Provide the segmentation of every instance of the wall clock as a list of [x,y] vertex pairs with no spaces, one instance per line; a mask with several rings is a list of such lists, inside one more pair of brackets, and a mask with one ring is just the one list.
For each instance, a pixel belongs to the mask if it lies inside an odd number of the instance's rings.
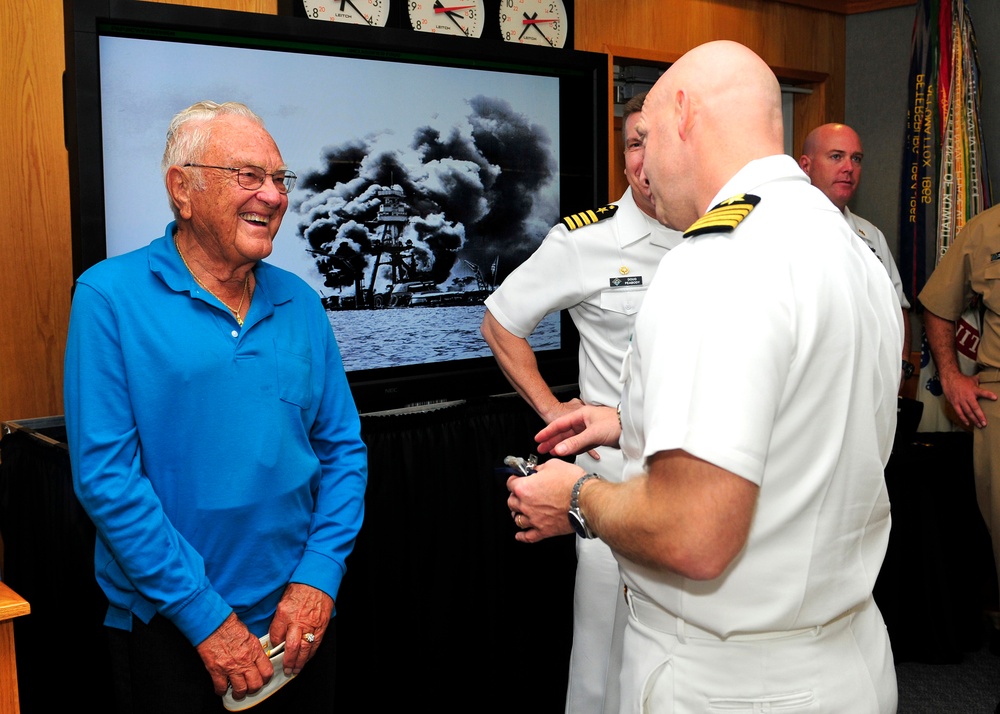
[[331,21],[382,27],[386,26],[389,17],[390,5],[391,0],[301,0],[306,16],[311,19]]
[[486,13],[483,0],[407,0],[407,6],[410,23],[413,29],[418,31],[479,38],[483,32]]
[[569,16],[562,0],[500,0],[499,17],[501,36],[504,41],[510,42],[562,48],[566,45],[569,34]]

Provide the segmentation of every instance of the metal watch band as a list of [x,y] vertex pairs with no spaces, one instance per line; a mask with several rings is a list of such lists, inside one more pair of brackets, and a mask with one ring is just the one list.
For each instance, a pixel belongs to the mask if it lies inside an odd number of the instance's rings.
[[569,522],[578,535],[584,538],[591,539],[596,537],[587,524],[585,519],[579,507],[579,497],[583,484],[590,479],[600,479],[601,475],[594,473],[589,473],[579,478],[574,485],[571,495],[571,506],[568,514]]

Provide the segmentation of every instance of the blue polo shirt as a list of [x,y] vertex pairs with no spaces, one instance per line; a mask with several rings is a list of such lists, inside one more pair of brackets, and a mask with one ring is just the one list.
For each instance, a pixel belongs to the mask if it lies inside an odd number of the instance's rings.
[[297,276],[262,262],[255,267],[256,289],[242,328],[225,307],[196,283],[175,249],[173,222],[163,236],[142,249],[101,262],[79,277],[73,301],[65,364],[65,411],[75,490],[99,532],[95,556],[96,576],[110,602],[106,625],[130,630],[132,614],[147,623],[157,611],[172,621],[194,645],[202,642],[233,610],[256,636],[265,634],[287,583],[305,583],[336,597],[363,515],[367,465],[358,416],[329,321],[316,293]]

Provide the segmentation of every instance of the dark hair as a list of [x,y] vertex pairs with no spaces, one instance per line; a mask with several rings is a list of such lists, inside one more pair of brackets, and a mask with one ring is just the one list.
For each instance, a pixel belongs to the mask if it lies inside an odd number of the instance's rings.
[[627,145],[627,134],[626,123],[629,116],[642,110],[647,93],[645,90],[633,96],[624,104],[622,118],[622,132],[623,146]]

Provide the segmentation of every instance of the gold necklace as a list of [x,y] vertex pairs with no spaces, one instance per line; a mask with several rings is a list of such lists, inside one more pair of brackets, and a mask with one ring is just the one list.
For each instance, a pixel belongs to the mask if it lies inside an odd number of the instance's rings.
[[248,294],[249,284],[249,271],[244,280],[243,292],[238,306],[235,310],[228,305],[222,298],[204,284],[193,271],[187,262],[175,236],[174,241],[175,245],[184,265],[195,280],[201,287],[218,300],[232,313],[241,328],[245,322],[241,315],[241,311]]

